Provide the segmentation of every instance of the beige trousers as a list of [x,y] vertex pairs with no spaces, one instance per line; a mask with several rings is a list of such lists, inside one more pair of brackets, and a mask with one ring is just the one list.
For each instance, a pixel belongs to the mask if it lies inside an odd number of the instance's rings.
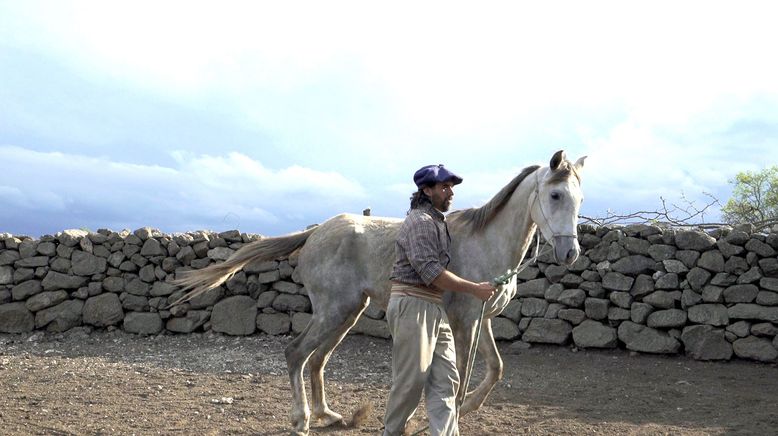
[[431,435],[459,435],[457,419],[456,396],[459,384],[453,335],[445,312],[441,306],[416,297],[391,295],[387,310],[387,319],[393,340],[392,361],[392,386],[386,407],[384,436],[401,436],[408,422],[416,411],[424,390]]

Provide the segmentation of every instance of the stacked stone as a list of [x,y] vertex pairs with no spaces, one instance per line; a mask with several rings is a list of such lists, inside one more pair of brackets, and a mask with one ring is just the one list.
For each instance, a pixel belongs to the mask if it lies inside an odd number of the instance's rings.
[[310,304],[301,286],[289,281],[294,268],[288,259],[250,266],[237,274],[223,286],[218,287],[183,305],[167,309],[168,305],[182,294],[171,282],[177,273],[205,267],[214,262],[225,260],[231,253],[259,237],[232,231],[220,233],[198,232],[172,236],[165,235],[155,229],[143,228],[132,233],[101,230],[95,233],[77,230],[64,231],[56,236],[45,236],[37,240],[5,234],[0,236],[0,331],[15,333],[41,329],[53,332],[61,332],[82,324],[97,327],[120,327],[129,332],[141,334],[156,334],[166,329],[171,332],[188,333],[202,327],[230,334],[252,334],[258,327],[265,328],[266,318],[256,313],[285,313],[287,329],[277,323],[267,328],[276,333],[288,332],[289,311],[310,312]]
[[[583,348],[623,347],[637,352],[673,354],[683,352],[699,360],[726,360],[735,357],[768,362],[778,361],[778,232],[766,234],[753,233],[747,228],[717,230],[714,234],[644,225],[600,227],[580,226],[579,233],[582,254],[572,266],[556,266],[548,253],[517,277],[517,296],[492,323],[497,339],[556,344],[571,344]],[[170,282],[183,272],[223,261],[242,246],[261,237],[233,231],[166,235],[154,229],[145,228],[132,232],[70,230],[37,240],[0,233],[0,332],[27,332],[35,329],[60,332],[82,324],[100,328],[117,328],[143,335],[211,330],[233,335],[300,333],[311,318],[311,305],[305,288],[294,279],[296,256],[248,265],[223,284],[182,305],[168,306],[184,293]],[[383,311],[370,305],[351,332],[389,338]]]
[[778,252],[778,233],[750,234],[742,229],[731,231],[717,229],[719,239],[700,231],[675,229],[644,225],[631,225],[624,227],[603,227],[579,226],[579,240],[583,253],[573,265],[566,267],[553,264],[548,256],[539,260],[537,267],[528,268],[520,274],[516,297],[495,321],[494,329],[498,338],[511,340],[520,338],[526,342],[560,344],[571,342],[581,348],[612,348],[622,345],[636,352],[672,354],[682,352],[698,360],[729,360],[733,354],[741,358],[772,362],[778,360]]

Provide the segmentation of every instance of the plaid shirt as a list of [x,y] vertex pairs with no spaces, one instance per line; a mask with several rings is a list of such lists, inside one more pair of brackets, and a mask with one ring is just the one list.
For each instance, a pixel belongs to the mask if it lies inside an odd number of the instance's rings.
[[396,243],[396,259],[391,276],[391,280],[413,285],[424,285],[429,286],[447,267],[450,261],[449,248],[451,241],[446,222],[445,216],[431,205],[427,205],[410,210],[399,231]]

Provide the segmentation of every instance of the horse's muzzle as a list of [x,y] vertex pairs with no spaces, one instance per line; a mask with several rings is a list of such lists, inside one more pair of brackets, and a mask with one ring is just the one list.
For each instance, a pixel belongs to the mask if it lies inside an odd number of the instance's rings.
[[576,261],[580,253],[580,247],[576,236],[554,236],[554,253],[556,262],[561,265],[570,265]]

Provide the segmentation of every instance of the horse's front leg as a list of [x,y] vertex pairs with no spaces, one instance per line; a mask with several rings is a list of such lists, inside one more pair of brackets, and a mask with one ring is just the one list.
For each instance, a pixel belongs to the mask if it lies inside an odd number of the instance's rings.
[[[498,381],[502,378],[503,372],[503,363],[495,342],[491,325],[491,319],[483,319],[482,329],[478,345],[478,354],[483,357],[486,363],[486,374],[484,379],[474,391],[468,393],[460,410],[460,417],[481,407],[486,398]],[[461,386],[460,389],[467,389],[467,386]]]

